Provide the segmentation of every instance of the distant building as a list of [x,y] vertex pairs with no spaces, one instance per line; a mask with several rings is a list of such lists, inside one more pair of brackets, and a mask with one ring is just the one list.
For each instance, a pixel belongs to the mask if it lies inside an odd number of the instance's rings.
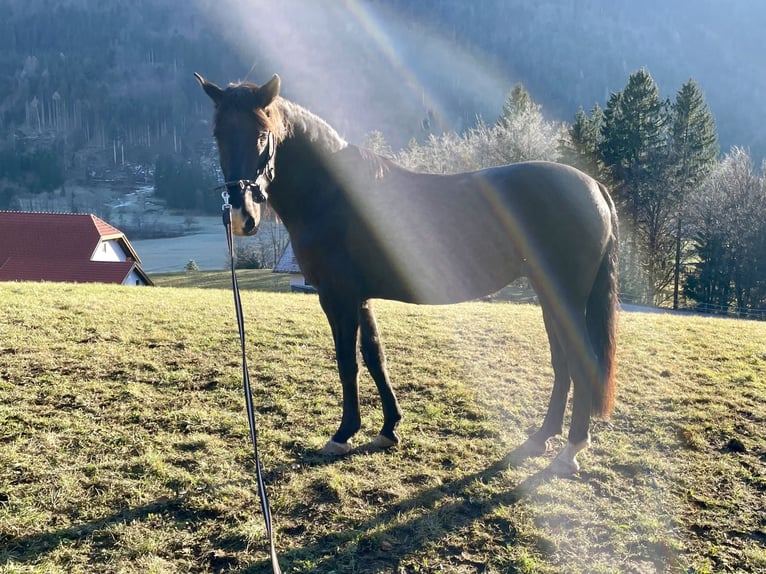
[[301,270],[293,251],[291,243],[288,243],[273,270],[276,273],[290,273],[290,287],[292,291],[311,292],[317,292],[313,285],[307,282]]
[[0,281],[41,281],[87,283],[115,283],[125,285],[154,285],[150,279],[140,267],[140,260],[124,233],[94,215],[0,211]]

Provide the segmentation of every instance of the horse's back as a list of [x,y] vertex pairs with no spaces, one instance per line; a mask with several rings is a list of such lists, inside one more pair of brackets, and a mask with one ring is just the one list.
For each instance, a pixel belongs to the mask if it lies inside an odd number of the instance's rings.
[[575,210],[576,216],[587,218],[593,215],[602,215],[609,210],[609,205],[605,200],[598,181],[579,170],[568,165],[544,161],[527,161],[490,168],[464,174],[483,190],[489,189],[503,197],[505,204],[515,210],[524,210],[553,204]]

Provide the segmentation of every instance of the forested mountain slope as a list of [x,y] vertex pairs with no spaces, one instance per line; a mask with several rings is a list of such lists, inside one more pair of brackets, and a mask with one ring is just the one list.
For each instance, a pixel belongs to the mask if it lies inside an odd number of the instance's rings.
[[[210,151],[209,105],[191,76],[195,70],[220,83],[247,76],[258,82],[279,71],[287,96],[307,105],[339,128],[350,140],[361,141],[368,130],[379,129],[396,149],[413,137],[423,137],[422,120],[430,114],[438,121],[429,128],[464,130],[480,116],[492,121],[499,113],[504,97],[516,82],[523,82],[550,118],[571,121],[577,108],[605,102],[610,92],[621,89],[630,73],[645,66],[669,97],[691,76],[702,86],[717,122],[722,150],[734,144],[749,147],[758,162],[766,151],[766,105],[766,52],[760,39],[766,4],[757,0],[730,2],[711,0],[616,2],[609,0],[505,0],[474,2],[459,0],[366,0],[343,2],[320,0],[247,1],[213,0],[4,0],[0,6],[0,181],[5,189],[18,190],[24,182],[14,158],[25,156],[28,163],[58,161],[67,179],[87,180],[89,176],[112,166],[153,165],[160,153],[188,159]],[[55,172],[48,181],[35,180],[26,185],[56,188]]]

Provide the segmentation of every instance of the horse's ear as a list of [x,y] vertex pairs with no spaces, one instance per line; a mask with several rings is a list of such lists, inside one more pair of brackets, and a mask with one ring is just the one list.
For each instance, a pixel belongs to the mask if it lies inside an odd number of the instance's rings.
[[262,99],[261,107],[265,108],[274,101],[274,100],[279,94],[281,86],[281,78],[275,73],[270,80],[260,88],[259,93]]
[[195,72],[194,74],[196,78],[199,82],[206,94],[210,97],[213,102],[217,105],[219,104],[223,96],[223,91],[220,87],[213,83],[207,81],[199,74]]

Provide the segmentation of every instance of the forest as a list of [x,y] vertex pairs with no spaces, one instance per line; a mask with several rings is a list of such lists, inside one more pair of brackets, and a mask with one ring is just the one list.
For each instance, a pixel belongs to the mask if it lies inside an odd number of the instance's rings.
[[[283,77],[286,95],[322,115],[349,139],[395,156],[413,169],[436,171],[476,168],[509,161],[540,158],[572,163],[611,186],[623,219],[623,293],[630,301],[752,315],[766,306],[763,170],[766,72],[757,22],[766,17],[766,5],[750,0],[725,6],[712,0],[649,1],[639,4],[596,0],[490,1],[470,4],[459,0],[338,2],[297,0],[241,2],[237,1],[123,0],[8,0],[0,5],[0,208],[95,212],[106,218],[121,216],[138,188],[154,189],[154,207],[217,211],[217,199],[208,192],[218,179],[216,155],[210,132],[210,108],[191,75],[197,70],[221,83],[247,77],[259,81],[277,70]],[[132,217],[141,218],[133,203]]]

